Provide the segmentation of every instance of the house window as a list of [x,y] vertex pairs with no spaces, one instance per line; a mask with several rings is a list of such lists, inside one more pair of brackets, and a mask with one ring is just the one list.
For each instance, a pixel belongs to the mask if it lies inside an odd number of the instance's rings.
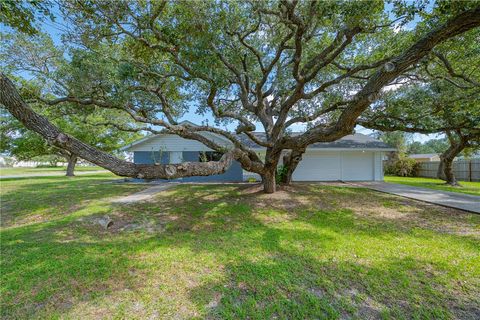
[[218,161],[220,160],[223,155],[222,153],[218,152],[211,151],[208,151],[204,152],[200,152],[199,155],[199,162]]

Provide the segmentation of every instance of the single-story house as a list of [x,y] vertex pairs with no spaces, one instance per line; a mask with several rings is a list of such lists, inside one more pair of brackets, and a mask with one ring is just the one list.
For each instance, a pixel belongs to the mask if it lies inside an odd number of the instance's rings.
[[440,161],[440,158],[438,154],[412,154],[407,157],[414,159],[418,162],[425,162]]
[[[380,141],[365,135],[356,133],[356,134],[346,136],[334,142],[324,143],[316,143],[308,147],[293,175],[293,181],[383,181],[383,157],[385,152],[394,151],[395,149]],[[140,164],[162,163],[160,164],[177,163],[188,161],[200,161],[219,160],[222,154],[215,152],[196,140],[189,140],[173,134],[159,134],[145,137],[122,148],[122,151],[133,153],[133,162]],[[179,179],[183,181],[194,182],[217,181],[244,181],[250,177],[261,178],[256,174],[243,170],[238,162],[234,162],[230,168],[223,174],[203,177],[188,177]],[[265,148],[257,145],[246,136],[238,135],[251,149],[258,151],[259,155],[265,154]],[[232,143],[222,136],[208,132],[203,132],[202,134],[227,147]],[[263,137],[265,133],[255,133],[259,138]]]

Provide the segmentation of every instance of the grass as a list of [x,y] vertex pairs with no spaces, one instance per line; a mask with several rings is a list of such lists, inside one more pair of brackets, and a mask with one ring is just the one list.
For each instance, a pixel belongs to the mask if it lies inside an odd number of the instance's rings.
[[445,182],[439,179],[426,178],[416,177],[405,177],[389,176],[385,176],[385,181],[387,182],[396,183],[426,188],[467,194],[475,195],[480,196],[480,182],[473,182],[459,181],[461,186],[457,186],[457,187],[446,185]]
[[[107,183],[110,175],[99,174],[69,179],[62,177],[47,177],[1,181],[2,212],[1,319],[33,318],[44,319],[145,319],[149,318],[238,319],[367,319],[425,319],[478,318],[480,307],[480,216],[417,202],[364,189],[318,185],[299,184],[270,195],[262,194],[257,186],[239,185],[179,185],[161,193],[153,201],[127,205],[111,204],[108,199],[140,190],[145,186]],[[94,222],[106,213],[116,222],[107,232]]]
[[[49,167],[45,168],[25,167],[10,167],[6,168],[4,167],[0,167],[0,176],[21,175],[42,174],[47,175],[51,173],[63,173],[66,171],[66,167]],[[75,172],[88,171],[93,171],[106,170],[102,168],[97,166],[76,166]]]

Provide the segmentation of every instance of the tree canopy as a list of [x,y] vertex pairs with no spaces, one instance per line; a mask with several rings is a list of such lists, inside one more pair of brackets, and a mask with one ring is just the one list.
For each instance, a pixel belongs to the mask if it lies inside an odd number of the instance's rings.
[[450,184],[457,184],[452,171],[452,161],[463,151],[474,152],[480,149],[480,64],[480,48],[476,40],[480,35],[480,30],[476,29],[453,42],[440,45],[408,76],[408,81],[401,83],[397,89],[387,93],[384,97],[363,114],[359,122],[365,126],[386,131],[400,130],[406,132],[437,133],[444,133],[448,144],[441,152],[441,163],[438,174],[439,178],[445,179]]
[[[52,40],[45,34],[37,33],[33,36],[22,34],[4,35],[4,45],[0,50],[0,56],[4,69],[9,71],[13,74],[27,74],[33,76],[32,80],[16,76],[21,85],[21,95],[31,101],[30,105],[37,112],[47,117],[61,130],[103,151],[117,153],[120,147],[140,137],[138,133],[120,130],[107,124],[113,122],[118,125],[128,123],[130,119],[127,115],[112,112],[92,106],[88,108],[79,108],[75,104],[67,103],[56,106],[51,106],[41,98],[48,87],[54,84],[68,85],[68,81],[64,81],[72,74],[68,63],[64,58],[62,50],[54,45]],[[1,128],[0,132],[2,139],[0,152],[10,154],[18,160],[30,160],[40,157],[44,159],[49,157],[57,162],[63,158],[69,165],[66,175],[72,175],[78,156],[74,153],[52,145],[34,131],[28,130],[23,124],[10,114],[2,109],[1,116]]]
[[[233,160],[239,161],[244,169],[261,174],[266,192],[275,192],[275,172],[283,151],[290,151],[283,161],[292,173],[304,150],[312,143],[333,141],[352,133],[359,117],[385,95],[385,89],[404,79],[440,45],[447,45],[463,37],[470,37],[480,23],[480,7],[477,2],[441,1],[428,5],[424,2],[405,5],[403,1],[395,1],[388,9],[382,1],[355,2],[291,1],[239,2],[222,1],[184,2],[151,1],[141,2],[120,1],[114,3],[71,0],[61,2],[60,9],[71,27],[64,37],[69,59],[67,75],[60,81],[47,72],[45,77],[50,85],[37,98],[51,106],[65,103],[124,112],[145,130],[155,133],[161,130],[199,141],[216,151],[223,152],[224,156],[219,162],[193,163],[152,166],[127,163],[99,151],[63,132],[31,110],[6,77],[2,75],[0,101],[21,122],[61,148],[77,152],[80,156],[120,175],[150,178],[173,178],[192,175],[208,175],[223,172]],[[214,117],[214,122],[194,126],[179,123],[178,118],[192,108],[202,115]],[[245,135],[255,143],[265,148],[265,157],[260,157],[238,138],[239,134]],[[221,135],[230,141],[230,146],[220,145],[204,136],[201,132],[211,132]],[[301,134],[291,135],[292,128],[299,125],[306,129]],[[265,139],[259,139],[253,132],[259,128],[266,132]],[[236,134],[222,128],[226,124],[236,124]],[[407,27],[414,17],[418,20],[413,27]],[[138,130],[126,124],[123,130]],[[371,107],[373,113],[382,112]]]

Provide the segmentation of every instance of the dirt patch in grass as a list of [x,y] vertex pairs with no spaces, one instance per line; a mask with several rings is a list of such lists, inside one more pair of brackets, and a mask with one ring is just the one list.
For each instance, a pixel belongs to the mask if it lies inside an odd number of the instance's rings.
[[358,216],[376,220],[378,222],[392,222],[404,228],[422,228],[450,234],[469,236],[480,239],[480,229],[471,223],[472,215],[460,210],[438,206],[397,196],[384,194],[362,188],[348,187],[341,183],[317,183],[313,184],[299,183],[291,186],[280,186],[278,191],[273,194],[264,194],[261,185],[254,185],[240,190],[241,200],[260,210],[269,209],[282,210],[286,212],[283,218],[271,217],[264,221],[277,221],[297,218],[298,210],[309,211],[317,210],[328,211],[342,209],[349,210]]
[[[480,229],[471,224],[472,216],[463,211],[434,205],[422,202],[390,195],[376,194],[373,192],[367,192],[361,196],[353,198],[349,197],[344,197],[339,201],[342,207],[350,210],[360,216],[366,217],[380,221],[388,221],[393,222],[405,228],[423,228],[449,234],[461,235],[474,237],[480,240]],[[381,201],[371,201],[373,194]]]

